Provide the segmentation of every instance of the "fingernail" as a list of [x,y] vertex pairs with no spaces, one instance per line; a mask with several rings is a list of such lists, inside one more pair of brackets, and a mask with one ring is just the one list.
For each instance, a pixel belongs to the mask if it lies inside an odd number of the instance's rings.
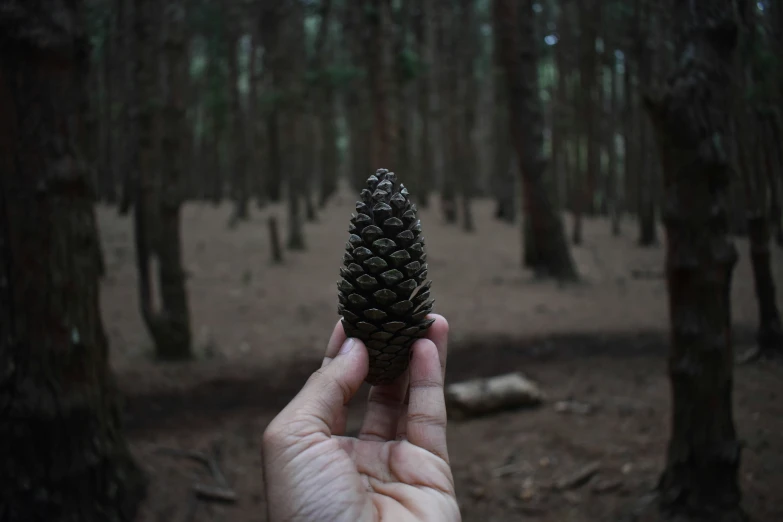
[[355,339],[351,338],[348,338],[342,345],[338,353],[338,355],[342,355],[346,354],[351,351],[351,350],[354,346],[356,343]]

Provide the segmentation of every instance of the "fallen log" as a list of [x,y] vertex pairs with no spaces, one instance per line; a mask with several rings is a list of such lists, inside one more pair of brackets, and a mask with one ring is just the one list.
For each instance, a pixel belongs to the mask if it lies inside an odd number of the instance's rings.
[[535,407],[541,404],[545,398],[544,393],[539,389],[538,385],[518,372],[493,377],[475,379],[449,385],[445,391],[447,410],[449,417],[458,420],[506,410],[528,407]]

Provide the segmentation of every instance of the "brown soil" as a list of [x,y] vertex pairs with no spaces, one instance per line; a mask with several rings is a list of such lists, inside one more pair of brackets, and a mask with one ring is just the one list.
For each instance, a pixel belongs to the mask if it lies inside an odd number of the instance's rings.
[[[446,316],[452,326],[448,381],[521,370],[540,384],[549,398],[542,407],[449,424],[450,449],[464,520],[499,521],[506,520],[575,521],[624,520],[654,484],[662,465],[668,431],[669,392],[665,371],[667,313],[666,292],[662,277],[663,247],[644,249],[635,246],[636,223],[626,223],[623,237],[612,238],[606,220],[586,220],[584,246],[573,249],[584,283],[565,286],[538,280],[520,268],[519,229],[492,221],[492,203],[479,200],[475,206],[477,233],[468,234],[442,223],[436,209],[422,211],[436,311]],[[277,214],[285,238],[285,211],[274,207],[255,212],[251,220],[229,230],[230,206],[188,205],[184,212],[184,247],[197,359],[186,364],[162,364],[151,360],[151,345],[138,312],[131,222],[109,209],[100,209],[99,216],[107,269],[102,296],[104,319],[111,342],[113,364],[126,399],[127,425],[134,451],[152,480],[140,521],[245,521],[265,519],[259,443],[264,427],[317,366],[328,335],[337,319],[335,282],[352,202],[345,194],[306,228],[308,251],[286,254],[285,265],[271,265],[265,217]],[[783,365],[773,361],[737,367],[735,395],[737,429],[745,444],[741,477],[747,511],[759,522],[783,521]],[[192,485],[213,481],[201,465],[184,458],[159,453],[161,448],[207,451],[219,446],[221,468],[240,499],[234,506],[193,501]],[[751,346],[757,314],[745,240],[736,241],[742,258],[736,270],[732,296],[738,350]],[[572,490],[558,491],[551,484],[596,461],[601,469],[587,484]],[[571,397],[594,406],[588,415],[555,412],[554,402]],[[783,255],[777,250],[772,261],[776,279],[783,288]],[[360,396],[348,427],[355,430],[363,411]]]

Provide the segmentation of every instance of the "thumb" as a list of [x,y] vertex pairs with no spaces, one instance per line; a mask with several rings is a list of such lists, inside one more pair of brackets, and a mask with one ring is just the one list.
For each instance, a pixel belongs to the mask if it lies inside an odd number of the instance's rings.
[[320,369],[313,373],[299,393],[278,416],[276,421],[280,423],[288,434],[300,437],[320,433],[330,437],[340,421],[343,408],[357,392],[367,375],[369,359],[366,348],[362,342],[354,338],[348,338],[342,345],[337,355],[331,361],[327,361]]

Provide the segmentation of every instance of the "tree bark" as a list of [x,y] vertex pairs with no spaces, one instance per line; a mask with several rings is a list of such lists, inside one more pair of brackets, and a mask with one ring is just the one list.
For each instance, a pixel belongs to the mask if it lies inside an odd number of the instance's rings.
[[748,232],[750,251],[750,257],[753,273],[756,296],[758,305],[759,323],[757,334],[757,344],[762,354],[783,353],[783,327],[776,300],[776,289],[771,264],[769,215],[762,209],[749,215],[748,222]]
[[275,66],[275,73],[279,73],[281,93],[284,100],[281,105],[281,115],[282,160],[287,182],[288,208],[288,221],[287,248],[291,250],[305,250],[302,204],[307,196],[305,188],[307,173],[304,172],[305,163],[301,153],[304,148],[304,140],[307,130],[307,107],[304,80],[307,59],[304,38],[304,6],[297,0],[281,0],[276,4],[280,10],[278,17],[281,26],[280,51],[286,53],[279,56],[286,61]]
[[473,131],[475,126],[478,89],[474,71],[475,55],[478,44],[478,26],[476,20],[475,0],[461,0],[459,16],[459,37],[455,42],[458,46],[458,66],[459,74],[457,78],[458,88],[456,107],[460,117],[457,123],[457,129],[460,134],[458,139],[459,147],[454,152],[458,161],[455,166],[458,170],[461,199],[463,231],[472,232],[475,228],[471,205],[472,196],[475,189],[475,180],[478,170],[478,154],[473,136]]
[[[640,178],[637,185],[639,234],[638,241],[639,246],[646,247],[657,245],[657,234],[655,208],[656,167],[654,163],[651,144],[653,140],[649,122],[639,117],[636,122],[639,126],[637,151],[636,151]],[[636,17],[637,24],[636,59],[638,66],[639,82],[643,90],[648,89],[653,80],[653,62],[655,50],[651,42],[654,31],[650,4],[648,0],[641,0]]]
[[270,201],[276,203],[282,201],[283,189],[283,166],[281,132],[282,121],[281,108],[282,74],[280,70],[283,52],[281,42],[281,24],[280,1],[263,3],[260,21],[260,35],[264,47],[263,60],[263,66],[270,94],[274,99],[265,118],[268,156],[268,163],[265,170],[265,188],[266,194]]
[[389,105],[390,65],[388,61],[388,48],[390,36],[389,23],[389,0],[369,0],[369,5],[365,8],[366,23],[369,29],[370,36],[367,51],[367,70],[373,110],[372,140],[371,147],[371,162],[374,168],[386,168],[393,170],[391,153],[394,149],[391,132],[391,117],[389,113]]
[[597,59],[596,46],[597,32],[600,21],[601,6],[593,0],[579,0],[580,40],[580,54],[579,61],[581,100],[580,98],[582,130],[586,148],[586,164],[585,177],[582,181],[582,193],[580,211],[592,216],[595,212],[596,187],[600,168],[600,145],[596,114],[597,82]]
[[313,69],[316,75],[319,96],[316,103],[316,109],[321,147],[319,205],[322,209],[334,195],[338,187],[338,158],[337,141],[338,133],[335,117],[335,92],[334,83],[330,72],[331,58],[325,58],[331,56],[331,48],[329,34],[332,16],[332,0],[325,0],[321,6],[319,31],[316,38]]
[[432,129],[432,100],[435,75],[434,39],[433,4],[434,0],[419,0],[418,5],[418,15],[416,21],[416,37],[421,68],[418,78],[418,109],[421,126],[420,136],[418,142],[419,146],[416,152],[418,156],[417,166],[411,192],[421,207],[426,208],[429,204],[429,194],[432,189],[432,181],[435,165],[433,150]]
[[[577,272],[566,241],[561,217],[552,201],[545,178],[547,166],[542,149],[543,131],[541,123],[541,111],[534,78],[526,78],[524,72],[536,68],[527,66],[525,62],[535,61],[535,48],[532,27],[532,0],[524,0],[522,4],[527,15],[520,19],[527,24],[519,28],[518,6],[514,0],[493,0],[494,30],[498,31],[508,93],[510,121],[510,131],[516,151],[521,172],[521,177],[526,216],[530,221],[536,253],[535,258],[537,262],[534,269],[537,273],[568,280],[577,278]],[[526,39],[523,45],[520,36]]]
[[[350,186],[358,192],[366,187],[366,180],[370,173],[375,171],[372,165],[371,151],[372,137],[372,110],[368,83],[358,74],[352,74],[344,91],[344,99],[350,154],[348,165]],[[366,70],[366,54],[368,46],[369,34],[366,28],[362,1],[345,2],[342,8],[342,33],[349,61],[356,70]]]
[[457,185],[459,181],[460,156],[460,146],[459,115],[457,103],[459,70],[458,65],[459,54],[458,49],[455,6],[449,3],[444,3],[440,6],[439,27],[439,53],[440,57],[439,92],[439,108],[441,116],[443,167],[443,172],[441,182],[441,208],[444,220],[448,224],[456,224],[458,215],[457,204]]
[[[136,238],[140,304],[142,316],[154,342],[157,357],[164,360],[184,360],[192,357],[189,313],[185,276],[182,261],[180,222],[183,197],[184,143],[186,136],[186,120],[184,102],[188,70],[184,33],[185,21],[184,4],[174,0],[168,3],[163,14],[165,36],[163,53],[167,72],[165,97],[158,90],[158,70],[156,38],[154,31],[161,27],[156,23],[155,4],[146,0],[136,1],[137,42],[141,55],[137,88],[144,96],[140,111],[140,135],[145,136],[140,148],[139,167],[139,189],[136,200]],[[164,161],[157,162],[155,134],[151,129],[154,121],[160,117],[151,102],[162,97],[165,101],[162,147]],[[151,282],[150,263],[153,254],[157,259],[161,310],[154,310]]]
[[608,158],[607,173],[607,195],[610,217],[612,235],[616,237],[620,235],[621,231],[622,201],[618,168],[616,136],[617,124],[619,83],[616,60],[613,52],[609,59],[610,91],[610,96],[607,138]]
[[671,429],[666,466],[659,483],[661,508],[667,514],[698,521],[742,521],[746,519],[740,507],[741,495],[737,478],[741,449],[735,431],[732,408],[733,364],[730,293],[732,273],[737,260],[737,252],[729,238],[726,219],[726,194],[732,171],[726,147],[730,140],[730,121],[733,74],[732,61],[738,34],[732,0],[706,0],[697,4],[683,0],[675,1],[676,65],[659,97],[645,99],[645,105],[654,125],[663,168],[667,204],[664,219],[667,236],[666,268],[671,328],[669,367],[673,403]]
[[[491,176],[491,180],[495,201],[495,218],[512,224],[516,218],[515,183],[515,174],[512,159],[513,152],[510,143],[508,113],[508,103],[498,31],[493,31],[493,56],[492,61],[493,79],[493,128]],[[558,139],[560,126],[556,124]]]
[[0,343],[0,408],[5,414],[0,426],[0,472],[5,479],[0,495],[4,522],[133,521],[147,484],[130,453],[122,431],[117,389],[109,366],[107,341],[99,309],[100,248],[94,205],[96,198],[89,179],[89,165],[82,148],[85,137],[84,107],[89,51],[81,2],[55,3],[38,0],[11,0],[0,9],[0,169]]
[[245,14],[239,5],[229,3],[229,0],[224,0],[224,16],[230,18],[227,61],[228,65],[228,84],[229,112],[231,124],[231,134],[229,160],[234,209],[230,224],[235,225],[241,221],[247,221],[249,217],[249,206],[250,190],[248,171],[248,162],[245,131],[246,127],[241,102],[241,95],[239,83],[240,38],[243,32],[242,27]]

